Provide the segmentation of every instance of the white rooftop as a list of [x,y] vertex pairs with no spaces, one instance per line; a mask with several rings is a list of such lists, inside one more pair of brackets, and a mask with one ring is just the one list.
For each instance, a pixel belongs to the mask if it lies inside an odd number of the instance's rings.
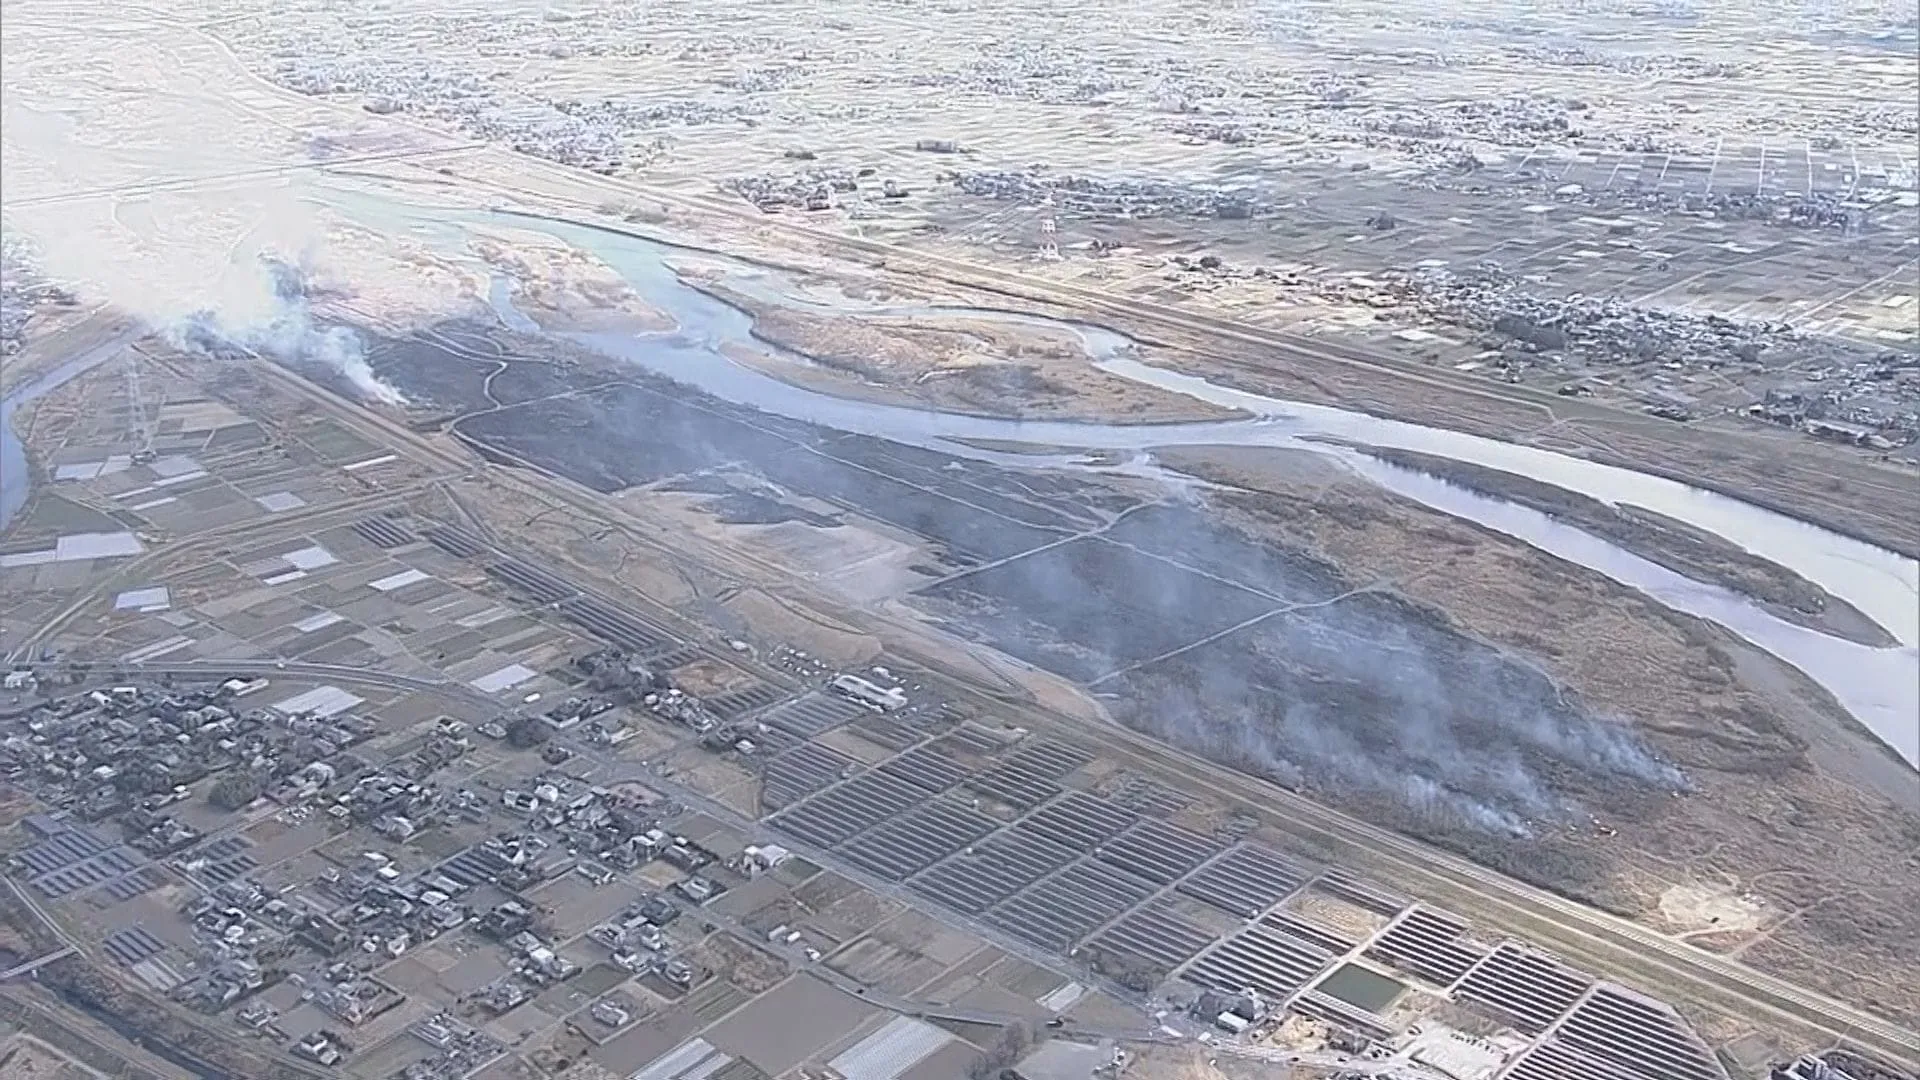
[[828,1065],[848,1080],[893,1080],[947,1044],[953,1037],[943,1030],[911,1017],[899,1016],[833,1059]]
[[255,497],[254,501],[263,508],[270,512],[281,512],[299,508],[306,505],[306,501],[290,492],[281,491]]
[[116,596],[113,607],[117,610],[138,610],[144,612],[153,612],[167,609],[170,605],[170,596],[167,588],[162,586],[123,591]]
[[513,663],[472,681],[470,685],[485,693],[495,693],[513,688],[535,677],[538,673],[522,664]]
[[53,548],[0,555],[0,568],[4,568],[100,558],[123,557],[141,554],[145,549],[132,532],[108,532],[71,534],[57,538]]
[[370,582],[370,587],[383,592],[389,592],[429,579],[429,575],[417,569],[410,569]]
[[343,617],[335,612],[324,611],[296,622],[293,627],[302,633],[311,633],[327,627],[344,621]]
[[309,571],[333,564],[339,560],[321,546],[315,545],[285,553],[280,558],[298,570]]
[[334,686],[322,686],[271,705],[274,710],[286,715],[310,714],[325,718],[344,712],[362,703],[363,699]]

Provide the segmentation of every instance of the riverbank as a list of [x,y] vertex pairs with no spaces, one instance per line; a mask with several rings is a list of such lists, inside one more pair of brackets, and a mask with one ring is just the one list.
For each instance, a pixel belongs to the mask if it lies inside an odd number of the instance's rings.
[[60,362],[40,365],[38,376],[29,381],[13,384],[0,399],[0,534],[18,519],[31,494],[36,467],[25,445],[23,433],[15,428],[22,418],[19,411],[31,405],[35,400],[118,355],[142,334],[142,328],[128,320],[88,328],[83,334],[61,339],[71,350],[53,356]]
[[1754,600],[1776,617],[1875,649],[1899,645],[1894,636],[1850,604],[1784,566],[1750,554],[1728,540],[1653,511],[1627,504],[1614,505],[1513,473],[1415,451],[1358,445],[1367,456],[1422,472],[1461,487],[1539,511],[1693,579],[1716,584]]
[[809,367],[736,350],[728,354],[768,375],[823,393],[984,417],[1141,424],[1211,421],[1236,418],[1236,412],[1108,374],[1096,368],[1082,340],[1065,329],[1048,331],[966,316],[899,316],[820,312],[772,303],[719,279],[681,275],[686,286],[740,310],[752,319],[752,334],[758,340],[807,359]]

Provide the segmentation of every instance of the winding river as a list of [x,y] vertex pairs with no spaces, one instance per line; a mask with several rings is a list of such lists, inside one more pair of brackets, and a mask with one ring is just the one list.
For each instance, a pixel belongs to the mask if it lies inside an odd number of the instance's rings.
[[[1286,448],[1332,455],[1391,491],[1602,573],[1675,609],[1717,623],[1810,676],[1910,764],[1920,768],[1920,562],[1745,502],[1678,482],[1540,449],[1333,408],[1267,398],[1141,363],[1127,337],[1100,327],[992,310],[810,301],[778,272],[739,262],[728,271],[729,287],[784,303],[886,314],[950,313],[1063,327],[1079,334],[1098,365],[1114,374],[1244,412],[1249,418],[1214,422],[1138,425],[991,418],[851,400],[804,388],[726,358],[724,345],[767,347],[753,339],[747,313],[684,284],[667,263],[680,249],[611,229],[509,211],[481,213],[408,207],[355,190],[328,205],[373,224],[410,231],[451,256],[466,252],[468,226],[503,225],[542,232],[599,257],[650,303],[675,318],[678,328],[664,334],[568,334],[577,342],[721,398],[773,414],[961,457],[1022,466],[1095,471],[1114,468],[1109,456],[1008,454],[981,447],[996,442],[1133,454],[1128,471],[1154,471],[1149,452],[1162,447],[1212,445]],[[1629,503],[1692,525],[1792,570],[1854,606],[1889,632],[1899,645],[1885,648],[1861,645],[1783,620],[1731,589],[1696,581],[1538,511],[1479,493],[1324,442],[1328,439],[1428,453],[1526,476],[1612,504]],[[522,327],[533,324],[497,283],[490,297],[503,322]]]
[[[999,419],[846,399],[795,385],[726,358],[723,346],[758,344],[748,314],[682,283],[667,263],[680,249],[610,229],[508,211],[483,212],[410,206],[360,190],[327,184],[325,205],[375,228],[413,235],[451,257],[471,258],[469,228],[502,225],[545,233],[598,256],[646,300],[677,320],[676,329],[658,334],[574,333],[567,338],[723,399],[785,417],[962,457],[1033,468],[1112,470],[1114,451],[1129,459],[1119,468],[1151,472],[1154,448],[1201,445],[1282,448],[1331,455],[1391,491],[1453,516],[1468,519],[1603,574],[1675,609],[1717,623],[1810,676],[1912,765],[1920,768],[1920,562],[1753,505],[1677,482],[1544,450],[1332,408],[1267,398],[1141,363],[1128,338],[1103,328],[993,310],[809,301],[779,273],[740,262],[728,270],[728,286],[781,301],[897,315],[940,311],[1064,327],[1080,335],[1098,365],[1114,374],[1243,412],[1244,420],[1142,425]],[[1897,647],[1864,646],[1780,619],[1733,590],[1698,582],[1537,511],[1491,497],[1320,440],[1333,440],[1422,452],[1522,475],[1612,504],[1630,503],[1702,529],[1796,572],[1857,608],[1892,634]],[[511,304],[511,283],[495,275],[489,298],[505,324],[526,332],[539,324]],[[996,442],[1072,448],[1086,453],[1014,455],[981,447]]]

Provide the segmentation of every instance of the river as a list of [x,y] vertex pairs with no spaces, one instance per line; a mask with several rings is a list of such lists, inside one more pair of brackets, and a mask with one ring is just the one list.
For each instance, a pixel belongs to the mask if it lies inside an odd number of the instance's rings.
[[[1156,448],[1210,445],[1270,447],[1332,455],[1391,491],[1450,515],[1476,522],[1610,577],[1676,610],[1717,623],[1810,676],[1908,763],[1920,768],[1920,562],[1749,503],[1671,480],[1541,449],[1329,407],[1272,399],[1148,365],[1135,358],[1131,340],[1107,328],[987,309],[809,300],[779,272],[741,262],[728,270],[728,286],[781,302],[899,314],[941,312],[1053,325],[1079,334],[1098,365],[1111,373],[1243,412],[1246,420],[1140,425],[993,418],[845,399],[790,383],[727,358],[722,348],[738,344],[771,351],[751,337],[751,316],[680,281],[668,263],[681,249],[611,229],[510,211],[486,213],[405,206],[361,191],[329,190],[327,204],[368,224],[410,232],[451,256],[466,252],[467,227],[505,223],[547,234],[600,257],[640,295],[679,323],[675,330],[654,334],[583,333],[563,336],[720,398],[781,416],[957,456],[1028,467],[1097,471],[1115,466],[1084,454],[1015,455],[980,445],[1014,443],[1136,455],[1123,469],[1152,472],[1149,452]],[[1862,611],[1900,643],[1887,649],[1857,644],[1781,619],[1733,590],[1693,580],[1537,511],[1382,462],[1326,440],[1413,450],[1522,475],[1612,504],[1630,503],[1702,529],[1796,572]],[[510,303],[510,289],[495,286],[489,297],[504,322],[514,326],[538,325]]]
[[[783,302],[897,314],[943,312],[1056,326],[1080,335],[1097,364],[1110,373],[1240,411],[1245,419],[1190,423],[1138,425],[993,418],[845,399],[790,383],[726,358],[727,345],[771,351],[753,338],[751,316],[682,282],[667,263],[680,249],[618,231],[528,214],[411,206],[342,185],[326,184],[321,200],[332,209],[374,227],[423,239],[447,256],[471,258],[468,228],[504,224],[545,233],[600,257],[640,295],[679,324],[665,333],[572,333],[567,338],[728,401],[789,418],[958,456],[1026,467],[1097,471],[1116,468],[1107,454],[1130,453],[1124,470],[1152,472],[1151,450],[1179,446],[1269,447],[1331,455],[1391,491],[1450,515],[1478,523],[1608,576],[1677,610],[1712,621],[1806,673],[1912,765],[1920,766],[1920,562],[1742,501],[1667,479],[1540,449],[1333,408],[1268,398],[1144,364],[1127,338],[1106,328],[987,309],[808,300],[779,273],[741,262],[727,270],[729,286]],[[1631,503],[1709,532],[1813,581],[1887,629],[1899,645],[1882,648],[1857,644],[1780,619],[1744,596],[1684,576],[1547,515],[1378,461],[1334,441],[1411,450],[1511,472],[1612,504]],[[490,302],[505,324],[525,332],[539,324],[512,305],[510,282],[491,271]],[[89,366],[105,357],[80,359],[7,399],[7,411]],[[1074,448],[1085,453],[1021,455],[983,448],[994,443]],[[8,507],[25,497],[9,479]],[[9,463],[19,447],[8,431]]]
[[144,333],[144,329],[135,327],[97,344],[75,357],[6,394],[0,401],[0,533],[7,529],[28,498],[32,481],[31,468],[22,442],[13,424],[16,409],[59,387],[116,356]]

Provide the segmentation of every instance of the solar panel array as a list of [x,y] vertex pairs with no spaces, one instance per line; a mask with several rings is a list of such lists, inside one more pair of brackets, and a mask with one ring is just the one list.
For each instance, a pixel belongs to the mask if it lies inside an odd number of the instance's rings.
[[956,855],[926,871],[910,884],[910,889],[952,910],[976,916],[1048,874],[1065,867],[1080,855],[1078,850],[1018,826],[1004,830],[975,845],[969,852]]
[[423,537],[431,544],[450,555],[460,558],[472,558],[483,555],[489,547],[477,537],[453,526],[439,525],[424,530]]
[[578,595],[578,590],[565,580],[517,559],[503,558],[485,567],[485,572],[541,604],[552,604]]
[[166,881],[167,875],[164,869],[154,864],[148,864],[103,885],[99,891],[110,903],[124,902],[153,889]]
[[1148,904],[1120,920],[1089,942],[1101,951],[1123,955],[1143,963],[1154,973],[1156,980],[1163,979],[1216,941],[1216,935],[1200,927],[1181,915],[1169,904],[1157,901]]
[[111,957],[123,965],[129,967],[155,955],[163,949],[164,943],[149,932],[141,928],[135,927],[112,933],[102,940],[101,946]]
[[1245,918],[1253,918],[1299,888],[1308,879],[1308,872],[1272,850],[1252,843],[1233,849],[1181,883],[1178,891],[1208,903],[1227,913]]
[[773,825],[817,846],[834,848],[861,832],[897,815],[936,792],[919,787],[895,774],[876,769],[860,774],[813,797],[799,806],[783,811],[770,820]]
[[435,874],[445,877],[466,888],[495,881],[511,867],[505,859],[479,845],[474,845],[450,857],[435,870]]
[[1120,835],[1106,842],[1098,851],[1097,858],[1106,863],[1129,871],[1158,885],[1170,884],[1213,855],[1221,845],[1213,838],[1154,818],[1141,818]]
[[58,899],[78,890],[95,886],[116,878],[138,867],[145,860],[136,852],[126,847],[114,847],[31,879],[30,884],[50,899]]
[[1152,895],[1156,887],[1151,881],[1097,862],[1084,862],[1072,866],[1003,901],[989,916],[990,922],[1015,936],[1056,952],[1066,952],[1072,945]]
[[1469,971],[1486,954],[1461,942],[1467,931],[1466,923],[1453,915],[1425,907],[1415,907],[1378,937],[1368,951],[1367,956],[1407,973],[1416,975],[1440,986],[1450,986]]
[[387,517],[369,517],[352,523],[353,532],[382,549],[392,549],[414,542],[414,536],[403,527]]
[[1231,993],[1250,988],[1271,999],[1283,999],[1296,992],[1328,968],[1336,956],[1313,942],[1265,923],[1246,927],[1197,960],[1181,974],[1183,978],[1198,985]]
[[1670,1007],[1616,987],[1600,984],[1577,1005],[1546,1040],[1535,1046],[1505,1074],[1511,1080],[1726,1080],[1727,1075],[1714,1055]]
[[769,759],[764,769],[761,796],[762,805],[770,810],[787,806],[832,784],[857,766],[855,760],[839,752],[816,743],[801,743],[790,750]]
[[[765,722],[785,751],[769,759],[763,791],[772,826],[954,912],[980,920],[1028,944],[1062,955],[1086,953],[1100,969],[1132,985],[1174,976],[1203,988],[1235,993],[1251,988],[1302,1013],[1384,1035],[1377,1016],[1309,988],[1363,943],[1363,939],[1280,907],[1306,887],[1393,920],[1367,946],[1367,957],[1452,990],[1457,1001],[1497,1012],[1525,1033],[1554,1035],[1515,1063],[1510,1080],[1724,1080],[1712,1058],[1671,1011],[1594,985],[1591,978],[1514,943],[1490,950],[1472,945],[1463,919],[1418,905],[1335,867],[1314,871],[1259,843],[1228,840],[1167,821],[1177,804],[1146,784],[1120,783],[1107,798],[1062,783],[1092,759],[1084,751],[1046,738],[1013,743],[967,723],[930,738],[864,710],[854,717],[817,692],[769,710]],[[862,736],[899,751],[871,768],[811,739],[851,721]],[[1244,922],[1225,936],[1203,924],[1199,904]],[[981,805],[983,797],[1020,812],[1010,823]]]
[[559,602],[558,611],[592,635],[633,653],[644,654],[668,650],[679,645],[669,634],[639,616],[597,598],[575,596]]
[[24,872],[29,884],[50,899],[58,899],[76,891],[112,881],[146,864],[146,858],[131,848],[117,845],[90,828],[61,826],[41,841],[14,855],[13,860]]
[[1462,978],[1452,993],[1456,1000],[1476,1002],[1494,1009],[1521,1031],[1536,1036],[1551,1027],[1593,984],[1593,978],[1564,966],[1554,958],[1506,942]]
[[723,720],[735,720],[777,702],[788,692],[784,688],[768,683],[758,682],[752,685],[706,699],[704,703],[709,711]]
[[1313,884],[1317,890],[1377,914],[1393,917],[1412,903],[1408,898],[1383,890],[1369,882],[1364,881],[1337,867],[1327,867]]
[[996,819],[946,798],[937,798],[918,806],[844,846],[840,851],[851,863],[890,880],[904,880],[983,837],[1000,824]]
[[866,706],[847,698],[818,691],[812,691],[794,700],[773,708],[758,718],[759,723],[788,733],[800,739],[810,739],[871,711]]
[[104,851],[114,845],[89,829],[72,828],[54,834],[14,856],[15,861],[33,875],[45,874]]
[[998,765],[970,779],[968,785],[982,794],[1018,809],[1030,809],[1058,795],[1062,790],[1056,781],[1088,763],[1092,756],[1083,751],[1051,740],[1037,740],[1019,749]]

